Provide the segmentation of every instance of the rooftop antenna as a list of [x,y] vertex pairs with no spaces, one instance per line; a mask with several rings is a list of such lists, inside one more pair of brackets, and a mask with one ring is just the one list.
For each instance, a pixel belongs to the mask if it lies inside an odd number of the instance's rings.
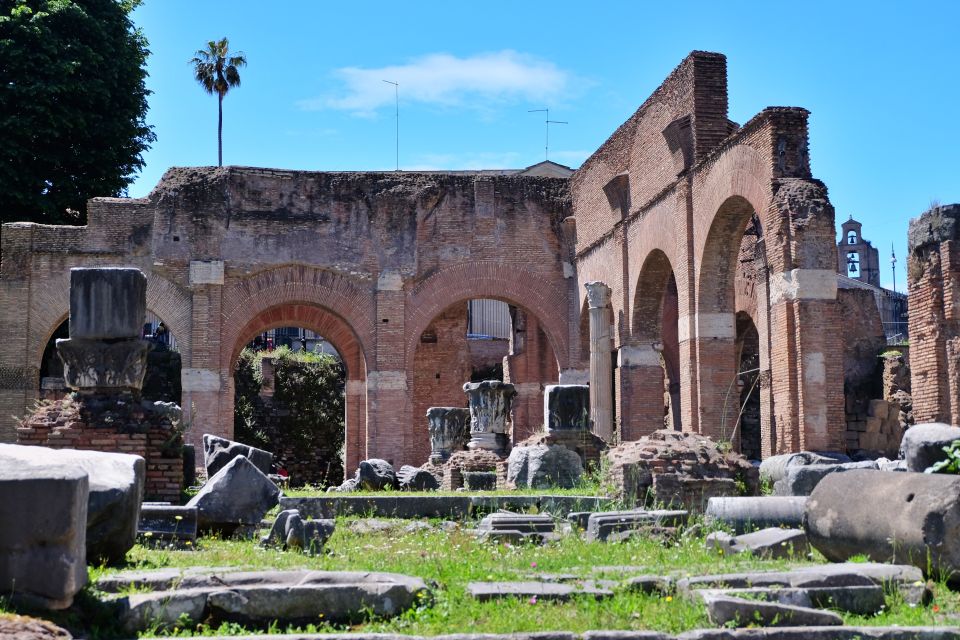
[[897,259],[895,255],[894,246],[891,242],[891,258],[890,260],[893,273],[893,290],[896,294],[897,289],[896,286],[896,269]]
[[399,171],[399,104],[398,91],[399,83],[397,82],[386,80],[382,81],[395,87],[396,123],[396,170]]
[[549,160],[549,124],[569,124],[569,122],[563,121],[555,121],[549,119],[549,108],[544,108],[542,109],[529,110],[530,113],[539,112],[545,112],[545,126],[546,130],[545,145],[545,160]]

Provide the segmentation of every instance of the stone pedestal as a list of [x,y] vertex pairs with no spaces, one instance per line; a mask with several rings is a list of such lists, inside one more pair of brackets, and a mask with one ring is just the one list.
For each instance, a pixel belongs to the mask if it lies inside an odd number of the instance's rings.
[[470,409],[458,407],[430,407],[426,414],[430,438],[431,448],[430,463],[439,464],[447,461],[453,452],[463,450],[470,440]]
[[467,447],[471,449],[485,449],[504,456],[510,447],[509,439],[511,408],[512,401],[516,394],[514,385],[497,381],[484,381],[477,383],[466,383],[463,388],[469,399],[470,423],[470,433],[471,439]]
[[590,416],[594,433],[609,443],[613,438],[612,403],[612,359],[611,312],[610,303],[611,289],[602,282],[587,282],[585,286],[588,298],[590,353]]
[[557,431],[588,431],[590,427],[590,400],[589,387],[585,385],[548,385],[544,392],[544,430],[550,433]]

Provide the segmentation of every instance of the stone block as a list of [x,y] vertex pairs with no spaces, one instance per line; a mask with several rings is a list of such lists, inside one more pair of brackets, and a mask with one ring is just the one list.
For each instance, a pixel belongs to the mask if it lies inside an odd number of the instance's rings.
[[88,494],[88,475],[81,467],[58,462],[36,463],[0,458],[0,543],[0,597],[14,596],[29,605],[61,610],[70,606],[74,596],[87,582],[86,555],[86,529]]
[[580,457],[573,451],[561,445],[535,444],[537,445],[519,445],[513,448],[508,459],[507,480],[507,487],[543,489],[552,487],[571,488],[578,484],[583,474],[583,469]]
[[135,544],[141,503],[143,499],[145,479],[145,460],[140,456],[117,453],[0,444],[0,465],[22,463],[43,465],[48,464],[61,464],[82,469],[89,477],[88,505],[87,510],[86,552],[88,560],[92,563],[104,562],[114,564],[122,562],[128,550]]
[[602,512],[591,514],[587,521],[586,534],[586,539],[590,541],[606,541],[612,537],[618,539],[624,534],[630,535],[639,531],[679,527],[685,523],[688,515],[688,511],[676,510],[661,510],[645,511],[638,510],[634,511]]
[[128,268],[72,268],[70,272],[70,305],[69,332],[72,339],[106,340],[140,338],[146,311],[146,277],[140,270]]
[[576,597],[588,597],[599,599],[613,596],[613,592],[588,581],[574,584],[564,583],[526,581],[528,582],[472,582],[467,584],[467,594],[480,601],[487,601],[500,599],[508,597],[539,601],[559,601],[564,602]]
[[395,472],[392,465],[385,460],[373,458],[360,462],[357,474],[358,487],[370,491],[379,491],[389,489],[395,489],[399,488],[399,483]]
[[875,434],[880,432],[882,424],[882,419],[879,417],[870,416],[866,418],[865,423],[866,428],[865,431],[869,434]]
[[590,427],[589,385],[547,385],[544,390],[544,428],[548,431],[589,431]]
[[462,473],[465,489],[472,491],[479,491],[492,490],[496,489],[497,477],[496,472],[474,471],[465,471]]
[[319,520],[303,519],[297,510],[284,510],[278,515],[269,532],[260,542],[262,546],[301,550],[311,555],[320,553],[326,541],[333,535],[335,528],[335,521],[331,519],[323,519]]
[[273,460],[273,454],[261,449],[210,434],[203,434],[204,460],[208,478],[212,477],[237,456],[244,456],[258,469],[265,475],[270,473]]
[[838,626],[843,624],[842,618],[837,613],[810,608],[709,593],[702,596],[707,608],[708,616],[713,624],[724,626],[741,627],[756,625],[768,627],[779,626]]
[[141,506],[138,527],[138,533],[142,538],[154,542],[172,542],[176,544],[180,544],[188,541],[192,543],[196,540],[198,529],[198,509],[193,507],[145,503]]
[[[832,474],[867,469],[877,469],[876,462],[869,461],[851,462],[839,464],[820,464],[790,467],[784,479],[775,483],[775,493],[780,496],[801,496],[810,495],[816,486],[826,477]],[[863,447],[863,438],[871,434],[863,434],[861,438],[861,447]],[[868,441],[872,440],[868,437]]]
[[408,465],[403,465],[397,473],[398,486],[401,490],[412,491],[432,491],[440,488],[440,483],[434,475],[427,470],[418,468]]
[[960,438],[960,428],[941,423],[927,423],[915,425],[907,429],[903,436],[900,447],[900,457],[905,460],[909,471],[922,472],[937,462],[946,459],[946,454],[942,449]]
[[890,406],[886,400],[880,399],[870,399],[868,406],[868,415],[874,417],[878,418],[885,421],[888,417]]
[[280,491],[257,467],[244,456],[237,456],[211,478],[185,506],[198,508],[198,524],[201,530],[214,530],[229,534],[244,525],[259,525],[266,512],[278,502]]
[[729,554],[746,554],[774,559],[785,558],[799,558],[808,552],[808,544],[805,532],[801,529],[785,529],[772,527],[737,536],[731,536],[721,533],[708,534],[705,542],[708,548],[715,548]]

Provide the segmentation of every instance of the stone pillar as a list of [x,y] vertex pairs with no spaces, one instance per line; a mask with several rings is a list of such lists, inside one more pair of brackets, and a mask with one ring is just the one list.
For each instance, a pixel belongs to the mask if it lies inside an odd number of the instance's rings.
[[222,292],[224,283],[225,263],[220,260],[194,260],[189,265],[189,283],[191,291],[191,330],[192,336],[189,368],[185,365],[181,372],[182,399],[187,430],[185,440],[199,449],[202,445],[202,435],[207,433],[233,439],[234,398],[232,361],[221,363],[221,338]]
[[585,285],[587,291],[590,335],[590,414],[593,432],[608,443],[613,440],[612,403],[612,358],[611,311],[610,307],[611,289],[602,282],[590,282]]
[[509,433],[511,424],[511,405],[516,392],[512,384],[489,380],[477,383],[465,383],[463,388],[468,397],[471,418],[470,429],[471,440],[468,444],[469,449],[485,449],[504,456],[510,448]]
[[543,407],[544,413],[544,430],[548,432],[565,431],[590,431],[590,414],[589,385],[550,385],[545,388]]
[[[697,365],[698,413],[696,423],[698,432],[717,441],[730,441],[734,434],[739,406],[739,398],[734,381],[737,373],[735,313],[722,312],[698,312],[695,316],[696,333],[692,342],[697,354]],[[681,353],[683,335],[681,330]]]
[[430,463],[441,464],[447,460],[453,452],[464,450],[471,438],[470,433],[470,410],[462,407],[430,407],[426,413],[431,445]]
[[148,343],[140,338],[146,307],[146,277],[137,269],[106,268],[100,269],[73,268],[71,272],[70,297],[70,339],[57,339],[57,350],[64,363],[64,377],[68,387],[81,393],[125,393],[139,396],[146,370],[146,358],[149,347]]
[[617,375],[619,410],[621,427],[620,440],[624,442],[635,440],[656,430],[664,428],[664,371],[660,361],[659,345],[651,344],[621,347],[618,351],[618,362]]

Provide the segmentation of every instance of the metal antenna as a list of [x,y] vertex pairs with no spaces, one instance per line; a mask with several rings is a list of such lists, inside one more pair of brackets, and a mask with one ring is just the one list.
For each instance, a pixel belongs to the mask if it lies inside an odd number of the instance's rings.
[[399,171],[399,104],[398,91],[399,83],[387,80],[383,80],[385,83],[393,85],[395,88],[396,121],[396,170]]
[[566,121],[554,121],[549,119],[549,108],[541,109],[529,110],[530,113],[539,112],[545,112],[545,126],[546,130],[545,145],[545,160],[549,160],[549,124],[570,124]]
[[893,291],[896,292],[896,269],[897,259],[895,255],[894,246],[891,242],[891,258],[890,260],[893,273]]

